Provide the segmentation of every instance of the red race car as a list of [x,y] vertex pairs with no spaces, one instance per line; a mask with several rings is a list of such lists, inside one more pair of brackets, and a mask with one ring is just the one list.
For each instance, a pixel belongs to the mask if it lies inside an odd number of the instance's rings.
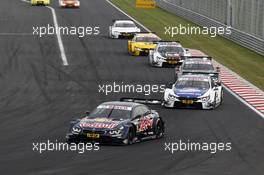
[[78,0],[59,0],[59,6],[62,7],[67,8],[65,7],[75,8],[79,8],[80,6],[80,1]]

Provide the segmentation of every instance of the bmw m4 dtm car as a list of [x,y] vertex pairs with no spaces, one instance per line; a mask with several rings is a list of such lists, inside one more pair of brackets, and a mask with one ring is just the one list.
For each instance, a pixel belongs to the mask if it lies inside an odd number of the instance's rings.
[[171,42],[165,41],[167,42],[161,41],[163,42],[158,42],[158,43],[155,49],[150,51],[149,57],[149,61],[150,65],[157,67],[170,66],[175,66],[181,64],[185,57],[190,56],[190,53],[188,53],[188,49],[183,48],[181,44],[178,42]]
[[217,107],[222,103],[223,99],[223,91],[222,86],[218,86],[214,81],[211,76],[205,75],[183,75],[173,84],[171,84],[171,87],[165,89],[164,97],[164,101],[163,105],[166,107],[170,108],[179,107],[177,108],[184,107],[190,108],[213,109]]
[[68,8],[66,7],[79,8],[80,6],[80,1],[78,0],[59,0],[59,6],[61,7]]
[[137,33],[141,31],[140,28],[138,28],[132,20],[114,20],[113,23],[113,25],[109,27],[109,34],[111,38],[129,37],[133,37],[135,33]]
[[208,75],[211,76],[214,81],[217,85],[221,85],[220,67],[215,67],[212,62],[211,57],[197,57],[193,58],[191,57],[183,61],[183,63],[180,67],[176,67],[175,70],[175,77],[176,81],[178,76],[179,78],[181,75],[192,74]]
[[148,55],[150,50],[152,50],[156,47],[157,43],[158,42],[162,40],[155,34],[153,33],[138,33],[134,35],[133,39],[128,41],[128,52],[133,55],[135,56],[144,55]]
[[132,102],[127,102],[115,101],[113,102],[106,102],[100,105],[91,113],[87,112],[87,116],[81,119],[73,120],[68,134],[66,135],[66,139],[68,143],[74,143],[90,141],[102,143],[119,144],[123,145],[127,145],[131,144],[145,140],[150,139],[160,138],[164,136],[165,129],[164,126],[164,122],[157,112],[148,108],[146,105]]
[[31,0],[31,4],[32,6],[37,5],[50,5],[50,0]]

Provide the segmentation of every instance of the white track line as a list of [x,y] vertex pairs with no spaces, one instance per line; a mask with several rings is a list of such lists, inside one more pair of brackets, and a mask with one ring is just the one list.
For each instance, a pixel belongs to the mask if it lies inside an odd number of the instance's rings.
[[[56,32],[57,39],[60,51],[62,61],[64,66],[68,66],[69,64],[67,60],[67,59],[63,43],[61,36],[61,35]],[[55,28],[59,28],[59,27],[56,14],[55,9],[49,6],[44,6],[47,8],[51,10],[53,18],[53,20]],[[30,3],[30,1],[26,0],[20,0],[27,3]]]
[[[251,105],[248,103],[243,99],[227,87],[223,85],[224,88],[231,94],[235,97],[241,102],[251,109],[256,113],[262,117],[263,118],[264,118],[264,114],[260,112],[260,111],[256,109]],[[136,22],[139,25],[147,31],[150,32],[152,31],[150,30],[138,21],[129,15],[118,7],[108,0],[105,1],[107,2],[116,9],[125,15],[129,18]],[[229,69],[222,65],[225,69],[229,70]],[[235,72],[231,71],[232,74],[235,74],[233,73]],[[221,65],[221,64],[217,62],[217,64]]]
[[33,34],[31,33],[0,33],[1,36],[33,36]]

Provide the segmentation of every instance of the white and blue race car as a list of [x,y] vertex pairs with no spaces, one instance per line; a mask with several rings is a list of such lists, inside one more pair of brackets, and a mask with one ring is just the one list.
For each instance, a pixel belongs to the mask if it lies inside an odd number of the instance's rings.
[[211,76],[207,75],[182,75],[174,84],[170,84],[170,87],[169,87],[165,89],[163,105],[168,108],[179,108],[183,107],[192,108],[210,109],[214,109],[217,107],[222,103],[223,99],[223,90],[222,86],[216,83],[215,82]]

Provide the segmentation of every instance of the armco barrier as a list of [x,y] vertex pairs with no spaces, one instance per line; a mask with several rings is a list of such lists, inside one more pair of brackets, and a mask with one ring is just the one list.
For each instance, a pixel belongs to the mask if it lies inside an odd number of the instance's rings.
[[[167,0],[157,0],[157,5],[161,8],[182,17],[195,23],[201,26],[212,27],[226,27],[226,25],[196,12],[190,10],[177,5]],[[252,35],[246,33],[233,28],[231,28],[232,34],[230,35],[224,35],[222,36],[233,41],[260,54],[264,56],[264,40],[256,37]]]

